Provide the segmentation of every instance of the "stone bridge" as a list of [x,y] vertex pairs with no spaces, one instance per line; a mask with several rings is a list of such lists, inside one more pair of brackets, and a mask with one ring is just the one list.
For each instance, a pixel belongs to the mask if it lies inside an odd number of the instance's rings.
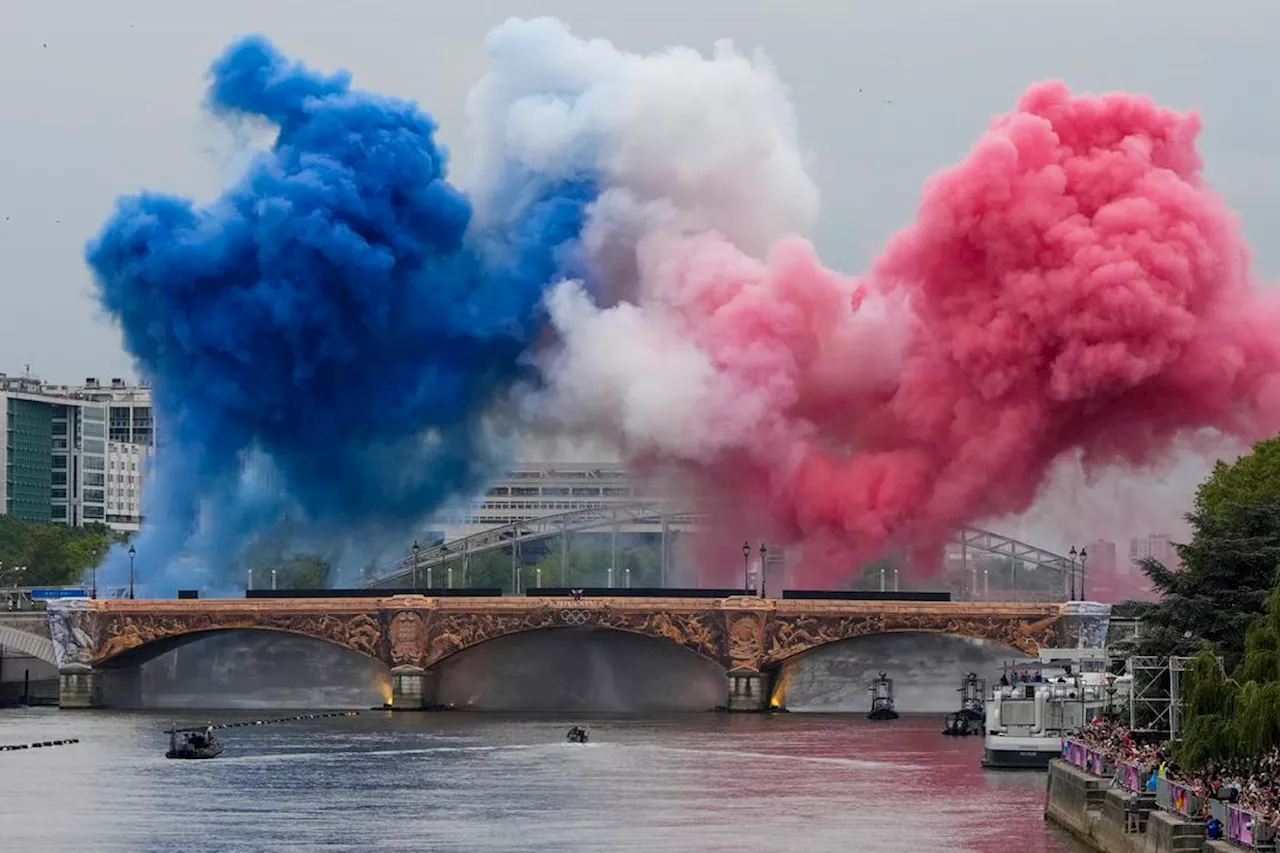
[[896,632],[941,633],[991,641],[1033,656],[1045,648],[1101,647],[1105,642],[1110,606],[1086,602],[1050,603],[910,602],[729,598],[602,597],[584,598],[513,597],[481,598],[400,595],[378,598],[218,599],[194,600],[64,600],[49,604],[48,619],[61,676],[62,707],[96,707],[103,704],[103,681],[133,671],[148,659],[212,632],[232,630],[278,631],[327,641],[379,661],[391,670],[393,689],[392,708],[420,708],[434,705],[434,666],[453,655],[493,639],[522,632],[572,627],[591,627],[635,633],[677,645],[721,665],[729,676],[730,690],[724,707],[733,710],[762,710],[767,703],[772,675],[784,660],[824,645],[863,636]]
[[23,612],[0,611],[0,647],[43,661],[51,665],[56,665],[54,647],[50,637],[50,627],[44,611],[32,611]]

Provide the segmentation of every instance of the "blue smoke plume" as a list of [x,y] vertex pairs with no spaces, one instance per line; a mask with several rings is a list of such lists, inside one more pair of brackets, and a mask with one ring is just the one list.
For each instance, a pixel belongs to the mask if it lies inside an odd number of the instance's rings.
[[[450,499],[480,489],[499,463],[484,425],[513,383],[525,379],[521,356],[541,332],[543,291],[574,268],[578,235],[596,190],[591,174],[529,189],[529,176],[512,169],[519,193],[496,188],[495,197],[524,199],[493,223],[474,227],[470,200],[446,180],[446,152],[435,141],[436,122],[413,103],[352,89],[348,72],[321,75],[287,59],[268,40],[253,36],[234,43],[214,64],[206,106],[227,122],[258,121],[274,125],[278,135],[235,185],[206,207],[188,199],[149,191],[122,199],[86,252],[104,308],[120,322],[126,346],[153,387],[160,447],[144,498],[145,523],[136,543],[138,577],[153,594],[185,586],[224,590],[242,584],[235,559],[287,515],[290,527],[321,536],[398,534]],[[101,583],[121,582],[128,561],[117,548],[104,567]]]

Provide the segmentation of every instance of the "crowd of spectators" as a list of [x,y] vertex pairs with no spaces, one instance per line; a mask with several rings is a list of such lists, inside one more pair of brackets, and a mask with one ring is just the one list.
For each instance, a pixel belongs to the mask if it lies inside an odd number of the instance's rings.
[[1137,742],[1126,727],[1115,721],[1095,718],[1091,723],[1076,730],[1071,738],[1101,753],[1117,766],[1133,764],[1139,768],[1144,787],[1151,791],[1155,790],[1158,778],[1166,778],[1185,787],[1195,796],[1205,800],[1216,799],[1233,804],[1254,814],[1256,818],[1275,827],[1280,826],[1280,750],[1275,749],[1254,758],[1229,761],[1211,765],[1194,772],[1186,771],[1171,760],[1162,744]]

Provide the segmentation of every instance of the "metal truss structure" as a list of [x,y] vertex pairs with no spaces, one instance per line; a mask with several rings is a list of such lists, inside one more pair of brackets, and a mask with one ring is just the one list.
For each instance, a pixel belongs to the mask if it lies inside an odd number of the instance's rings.
[[1182,675],[1190,667],[1193,657],[1172,657],[1136,656],[1128,659],[1127,669],[1133,680],[1131,688],[1129,707],[1131,731],[1159,736],[1163,739],[1176,740],[1180,733],[1182,689]]
[[[704,519],[701,514],[691,511],[672,511],[657,502],[639,502],[629,504],[602,506],[544,515],[491,528],[406,555],[388,574],[365,584],[371,587],[398,588],[420,585],[415,574],[461,559],[466,563],[470,557],[497,550],[510,550],[514,566],[521,544],[561,536],[564,550],[569,533],[608,530],[614,535],[612,553],[616,553],[616,539],[620,528],[655,527],[663,534],[663,577],[667,563],[666,533],[693,529]],[[969,552],[1008,559],[1016,566],[1027,566],[1056,573],[1065,579],[1075,566],[1068,558],[999,534],[975,528],[961,528],[952,540],[952,547],[958,546],[961,564],[967,569]]]

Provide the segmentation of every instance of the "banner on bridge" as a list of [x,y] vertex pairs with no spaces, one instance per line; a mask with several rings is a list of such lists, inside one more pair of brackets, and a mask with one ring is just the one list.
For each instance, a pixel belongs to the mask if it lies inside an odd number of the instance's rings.
[[42,600],[64,598],[81,598],[86,597],[86,591],[81,588],[35,588],[30,591],[30,595],[33,600]]

